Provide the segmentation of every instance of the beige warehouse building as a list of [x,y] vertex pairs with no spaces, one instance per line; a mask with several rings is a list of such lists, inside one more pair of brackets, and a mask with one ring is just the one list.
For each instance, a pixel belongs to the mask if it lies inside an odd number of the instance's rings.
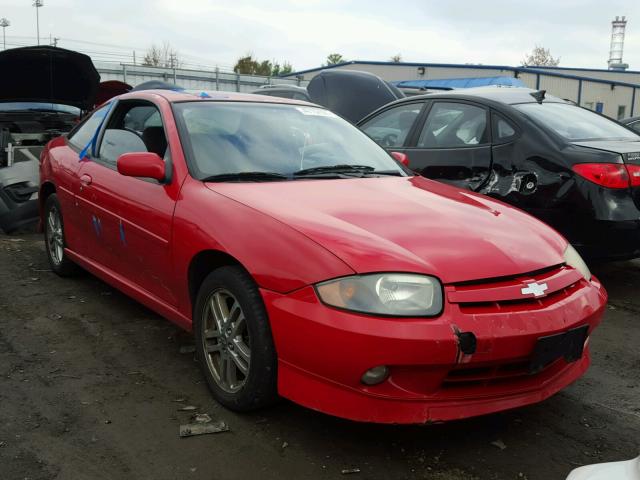
[[640,71],[621,71],[590,69],[551,67],[519,67],[483,65],[377,62],[373,61],[350,61],[328,67],[322,67],[291,73],[287,78],[296,78],[300,81],[309,81],[321,71],[329,68],[367,71],[391,82],[413,80],[425,80],[511,76],[517,78],[527,87],[546,90],[551,94],[574,102],[582,106],[604,114],[612,118],[619,119],[640,114]]

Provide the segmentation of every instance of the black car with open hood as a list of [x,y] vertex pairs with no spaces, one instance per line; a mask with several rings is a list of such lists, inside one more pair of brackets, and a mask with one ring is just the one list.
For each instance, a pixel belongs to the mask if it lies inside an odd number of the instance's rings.
[[0,51],[0,229],[7,233],[37,221],[37,190],[39,182],[38,162],[41,151],[50,139],[67,133],[74,127],[84,112],[94,107],[100,77],[89,56],[74,51],[48,46],[34,46]]

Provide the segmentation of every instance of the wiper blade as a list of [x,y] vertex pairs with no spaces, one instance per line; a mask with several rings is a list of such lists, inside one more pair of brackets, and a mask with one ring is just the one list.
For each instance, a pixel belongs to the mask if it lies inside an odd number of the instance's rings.
[[244,172],[226,173],[209,176],[200,180],[204,182],[216,182],[239,181],[278,181],[291,179],[287,176],[279,173],[271,172],[251,171],[249,172]]
[[355,174],[359,176],[379,175],[402,176],[402,172],[399,170],[375,170],[375,167],[360,165],[334,165],[332,166],[323,166],[304,169],[293,173],[293,177],[308,176],[312,176],[324,174],[332,174],[348,175]]
[[314,167],[300,170],[293,173],[294,176],[298,176],[311,175],[325,173],[339,173],[343,174],[356,173],[370,173],[375,170],[372,166],[358,165],[339,164],[337,165]]

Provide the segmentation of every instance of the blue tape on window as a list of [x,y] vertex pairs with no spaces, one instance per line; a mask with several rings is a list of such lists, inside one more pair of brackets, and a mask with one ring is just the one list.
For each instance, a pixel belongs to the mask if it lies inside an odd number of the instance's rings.
[[79,154],[79,161],[83,161],[87,155],[89,148],[91,148],[91,153],[94,157],[96,153],[95,151],[97,140],[99,133],[112,107],[115,102],[111,102],[113,103],[108,104],[108,108],[106,109],[103,117],[94,134],[88,143],[81,151]]

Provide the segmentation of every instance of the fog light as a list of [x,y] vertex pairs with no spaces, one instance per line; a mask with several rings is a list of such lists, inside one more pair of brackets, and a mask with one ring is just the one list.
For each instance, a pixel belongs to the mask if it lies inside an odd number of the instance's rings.
[[361,382],[366,385],[376,385],[383,382],[389,376],[389,371],[387,366],[380,366],[374,367],[365,372],[361,379]]

